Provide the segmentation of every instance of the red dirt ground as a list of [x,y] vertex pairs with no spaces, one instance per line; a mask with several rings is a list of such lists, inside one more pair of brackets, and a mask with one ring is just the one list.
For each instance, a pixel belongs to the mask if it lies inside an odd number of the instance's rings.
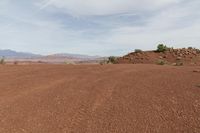
[[170,133],[200,133],[200,74],[197,67],[188,67],[184,66],[180,67],[170,66],[146,65],[76,65],[22,65],[6,65],[0,67],[0,133],[79,133]]

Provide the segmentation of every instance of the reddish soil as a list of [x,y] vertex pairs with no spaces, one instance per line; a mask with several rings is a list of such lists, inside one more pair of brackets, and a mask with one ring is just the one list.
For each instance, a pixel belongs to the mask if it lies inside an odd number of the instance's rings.
[[180,67],[170,66],[148,65],[59,65],[6,65],[0,67],[0,133],[79,133],[137,133],[180,133],[184,132],[191,133],[200,133],[200,75],[198,67],[184,66]]
[[180,64],[180,63],[184,65],[200,65],[200,50],[198,49],[187,49],[184,48],[180,49],[170,49],[164,52],[147,51],[141,52],[133,52],[118,59],[118,63],[121,64],[155,64],[161,61],[161,60],[165,62],[165,64],[174,65]]

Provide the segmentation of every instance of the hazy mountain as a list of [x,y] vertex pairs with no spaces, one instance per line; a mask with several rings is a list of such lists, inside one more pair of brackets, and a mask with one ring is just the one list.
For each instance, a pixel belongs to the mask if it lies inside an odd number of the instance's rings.
[[39,55],[31,53],[22,52],[18,52],[11,50],[7,49],[9,50],[0,50],[0,57],[11,58],[32,58],[41,57],[41,55]]
[[0,50],[0,58],[3,57],[5,57],[7,61],[32,61],[36,62],[39,61],[52,63],[71,62],[72,62],[91,61],[97,61],[102,60],[102,57],[98,56],[91,56],[87,55],[75,54],[61,53],[49,55],[40,55],[31,53],[23,52],[18,52],[11,50]]

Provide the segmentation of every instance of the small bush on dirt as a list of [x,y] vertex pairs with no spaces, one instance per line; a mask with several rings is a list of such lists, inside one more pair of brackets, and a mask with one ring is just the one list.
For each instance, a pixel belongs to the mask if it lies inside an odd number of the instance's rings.
[[140,49],[135,49],[135,53],[141,53],[143,51]]
[[5,61],[4,57],[0,59],[0,63],[1,65],[5,64]]
[[117,62],[117,58],[113,56],[109,56],[111,57],[108,57],[108,59],[107,63],[109,63],[116,64]]
[[163,44],[159,44],[157,47],[157,52],[163,52],[167,50],[169,48],[167,46]]
[[158,60],[157,63],[159,65],[165,65],[167,63],[163,60]]
[[106,59],[104,59],[100,61],[99,64],[102,65],[109,63],[108,62],[108,60]]

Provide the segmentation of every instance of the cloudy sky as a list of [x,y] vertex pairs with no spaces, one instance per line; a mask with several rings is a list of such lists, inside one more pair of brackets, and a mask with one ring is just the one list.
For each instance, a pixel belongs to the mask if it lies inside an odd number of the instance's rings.
[[145,50],[154,49],[158,43],[164,43],[176,47],[186,47],[191,46],[200,48],[200,0],[0,0],[0,49],[14,49],[12,50],[31,52],[40,54],[63,53],[73,53],[93,55],[122,55],[135,49],[143,49]]

